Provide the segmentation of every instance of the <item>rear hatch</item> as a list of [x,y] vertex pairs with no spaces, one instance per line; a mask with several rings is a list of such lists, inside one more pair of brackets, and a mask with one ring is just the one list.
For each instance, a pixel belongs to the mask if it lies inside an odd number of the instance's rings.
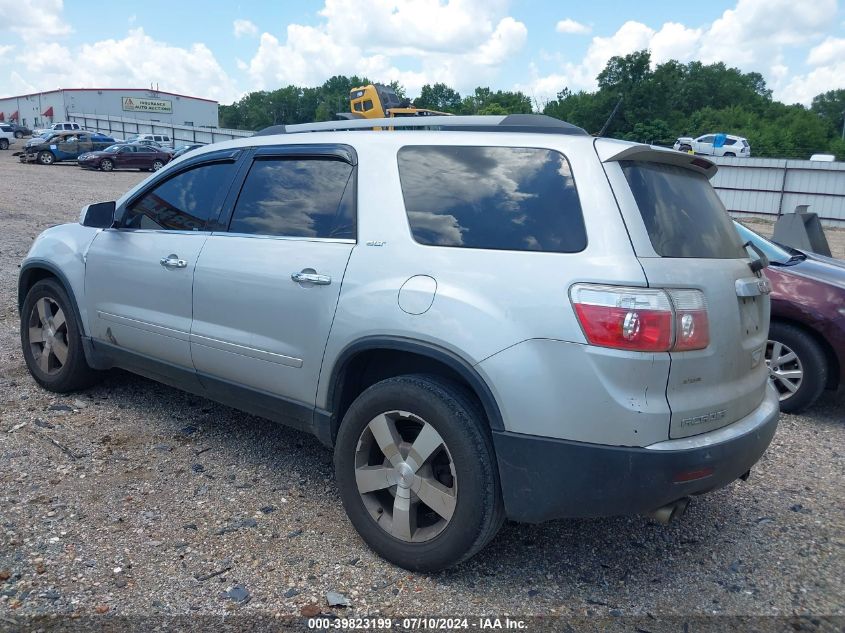
[[666,394],[671,411],[670,438],[679,438],[706,432],[735,422],[755,409],[764,398],[768,374],[764,360],[769,318],[768,282],[762,274],[752,270],[751,262],[725,209],[709,182],[717,167],[706,159],[646,146],[626,146],[600,139],[595,145],[614,190],[635,251],[651,288],[698,289],[704,297],[709,325],[709,342],[705,348],[689,351],[670,351],[670,366]]

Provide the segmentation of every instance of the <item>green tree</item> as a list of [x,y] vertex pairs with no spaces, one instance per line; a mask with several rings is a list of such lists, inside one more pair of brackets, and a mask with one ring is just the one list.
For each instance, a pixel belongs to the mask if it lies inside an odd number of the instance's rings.
[[414,105],[419,108],[425,108],[445,112],[456,113],[460,111],[461,105],[461,97],[459,93],[451,88],[442,83],[437,83],[433,85],[426,84],[422,87],[420,96],[413,101]]
[[845,89],[830,90],[814,97],[812,101],[811,110],[829,123],[835,132],[845,139],[845,132],[843,132],[845,123]]

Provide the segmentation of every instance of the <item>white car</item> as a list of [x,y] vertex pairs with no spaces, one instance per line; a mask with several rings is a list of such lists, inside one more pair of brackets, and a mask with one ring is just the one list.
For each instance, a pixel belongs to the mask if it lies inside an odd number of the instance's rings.
[[9,125],[4,123],[0,123],[0,150],[6,150],[15,139],[14,133],[14,129]]
[[701,135],[697,138],[685,137],[679,137],[672,147],[676,150],[711,156],[738,157],[751,157],[750,145],[746,139],[742,137],[720,133]]
[[173,148],[173,140],[168,135],[156,134],[137,134],[127,137],[126,142],[131,143],[154,144],[160,147]]
[[37,129],[33,131],[33,136],[49,131],[72,131],[76,130],[80,131],[84,129],[77,122],[57,122],[50,126],[51,127]]

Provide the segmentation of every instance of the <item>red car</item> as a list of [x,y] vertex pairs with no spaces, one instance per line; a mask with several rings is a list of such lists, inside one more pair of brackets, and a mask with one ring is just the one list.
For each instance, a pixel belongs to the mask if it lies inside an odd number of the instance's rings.
[[771,322],[766,357],[771,379],[780,396],[781,411],[792,413],[798,412],[812,405],[825,389],[836,390],[840,384],[845,384],[845,261],[821,256],[772,242],[737,223],[737,229],[743,241],[750,241],[767,255],[771,265],[764,272],[772,283],[771,306]]
[[155,147],[136,144],[115,144],[101,151],[90,152],[79,156],[77,160],[79,165],[84,168],[97,169],[104,171],[111,171],[115,169],[137,169],[151,171],[157,171],[171,160],[170,153]]

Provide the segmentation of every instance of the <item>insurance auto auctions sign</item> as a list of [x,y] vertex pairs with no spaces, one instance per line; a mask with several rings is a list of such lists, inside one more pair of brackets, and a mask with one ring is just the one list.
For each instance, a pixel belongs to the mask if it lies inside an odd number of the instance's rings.
[[130,97],[122,97],[122,109],[125,111],[138,111],[153,112],[172,113],[172,101],[168,100]]

